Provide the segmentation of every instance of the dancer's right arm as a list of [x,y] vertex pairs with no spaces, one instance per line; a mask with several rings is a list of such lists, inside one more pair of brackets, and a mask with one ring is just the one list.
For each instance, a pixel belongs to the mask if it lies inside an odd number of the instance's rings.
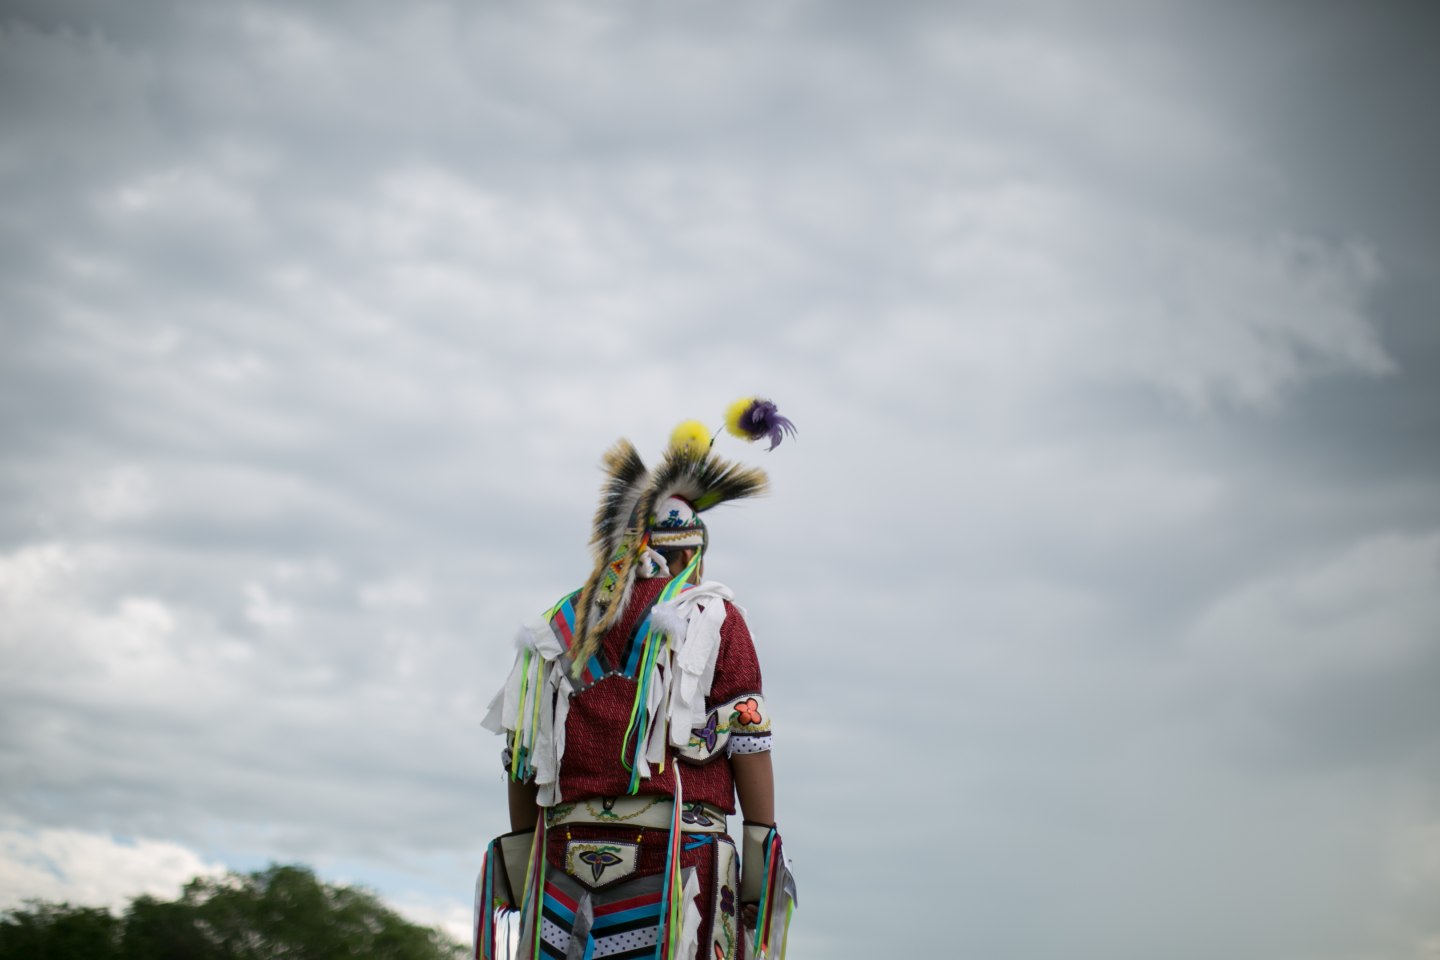
[[512,831],[530,830],[535,828],[538,818],[538,785],[533,782],[518,782],[507,779],[510,826]]

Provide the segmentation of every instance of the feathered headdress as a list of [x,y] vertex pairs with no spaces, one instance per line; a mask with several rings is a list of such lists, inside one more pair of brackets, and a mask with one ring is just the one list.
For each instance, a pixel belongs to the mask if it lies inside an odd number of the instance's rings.
[[671,446],[659,468],[653,474],[650,486],[639,502],[639,516],[646,518],[649,533],[656,534],[666,529],[664,518],[657,516],[657,508],[671,498],[684,501],[697,516],[686,527],[704,527],[697,515],[722,503],[763,494],[768,486],[768,479],[763,470],[731,462],[708,454],[695,455],[691,450]]
[[[764,471],[711,455],[715,437],[701,422],[688,420],[676,428],[661,463],[653,473],[647,471],[632,443],[621,439],[601,460],[606,477],[592,527],[591,544],[596,565],[576,601],[575,641],[570,659],[578,674],[594,655],[606,631],[614,624],[626,606],[641,565],[651,563],[651,544],[702,545],[706,530],[698,515],[722,503],[759,495],[767,491],[768,479]],[[739,410],[746,440],[769,435],[772,450],[783,432],[794,433],[793,423],[776,412],[773,402],[748,398],[731,405],[731,412]],[[657,507],[677,501],[686,509],[667,510],[667,518],[656,518]]]

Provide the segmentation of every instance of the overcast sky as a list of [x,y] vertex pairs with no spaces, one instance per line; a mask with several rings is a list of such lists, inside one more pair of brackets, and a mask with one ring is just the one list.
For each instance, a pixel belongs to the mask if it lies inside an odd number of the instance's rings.
[[31,896],[109,904],[208,871],[301,860],[332,880],[369,884],[419,918],[464,930],[483,844],[507,828],[495,741],[478,724],[509,663],[514,628],[580,582],[602,450],[626,435],[653,461],[673,424],[754,392],[773,397],[801,432],[772,454],[723,439],[724,450],[771,470],[774,496],[713,513],[710,570],[747,606],[777,718],[778,811],[802,890],[791,946],[796,957],[982,956],[1035,960],[1436,960],[1440,950],[1440,226],[1437,22],[1429,4],[1036,2],[198,3],[5,0],[0,27],[0,906]]

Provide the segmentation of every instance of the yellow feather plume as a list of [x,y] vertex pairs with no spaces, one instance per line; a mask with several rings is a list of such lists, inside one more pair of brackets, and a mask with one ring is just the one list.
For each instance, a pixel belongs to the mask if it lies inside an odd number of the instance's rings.
[[711,444],[710,432],[706,425],[697,420],[688,420],[679,424],[672,433],[670,439],[670,449],[697,458],[705,456],[709,451]]
[[754,438],[747,433],[741,426],[741,418],[755,401],[755,396],[741,398],[733,402],[727,409],[725,416],[725,427],[729,433],[748,442],[753,442]]

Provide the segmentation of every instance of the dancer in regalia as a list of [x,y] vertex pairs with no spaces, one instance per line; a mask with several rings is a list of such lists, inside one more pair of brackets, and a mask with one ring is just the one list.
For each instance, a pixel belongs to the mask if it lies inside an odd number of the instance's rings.
[[[512,832],[491,842],[477,886],[475,956],[490,960],[518,947],[520,957],[694,960],[782,957],[796,889],[775,824],[771,754],[772,730],[756,650],[742,610],[724,584],[703,579],[709,530],[701,515],[720,504],[765,492],[765,473],[713,456],[714,439],[704,425],[691,420],[677,428],[661,464],[651,473],[628,441],[619,441],[603,458],[606,477],[591,534],[596,566],[581,588],[562,598],[519,637],[515,667],[491,706],[484,726],[506,736],[505,761]],[[746,397],[729,408],[725,426],[746,440],[769,438],[771,449],[794,427],[769,401]],[[738,799],[743,825],[739,852],[726,826]]]

